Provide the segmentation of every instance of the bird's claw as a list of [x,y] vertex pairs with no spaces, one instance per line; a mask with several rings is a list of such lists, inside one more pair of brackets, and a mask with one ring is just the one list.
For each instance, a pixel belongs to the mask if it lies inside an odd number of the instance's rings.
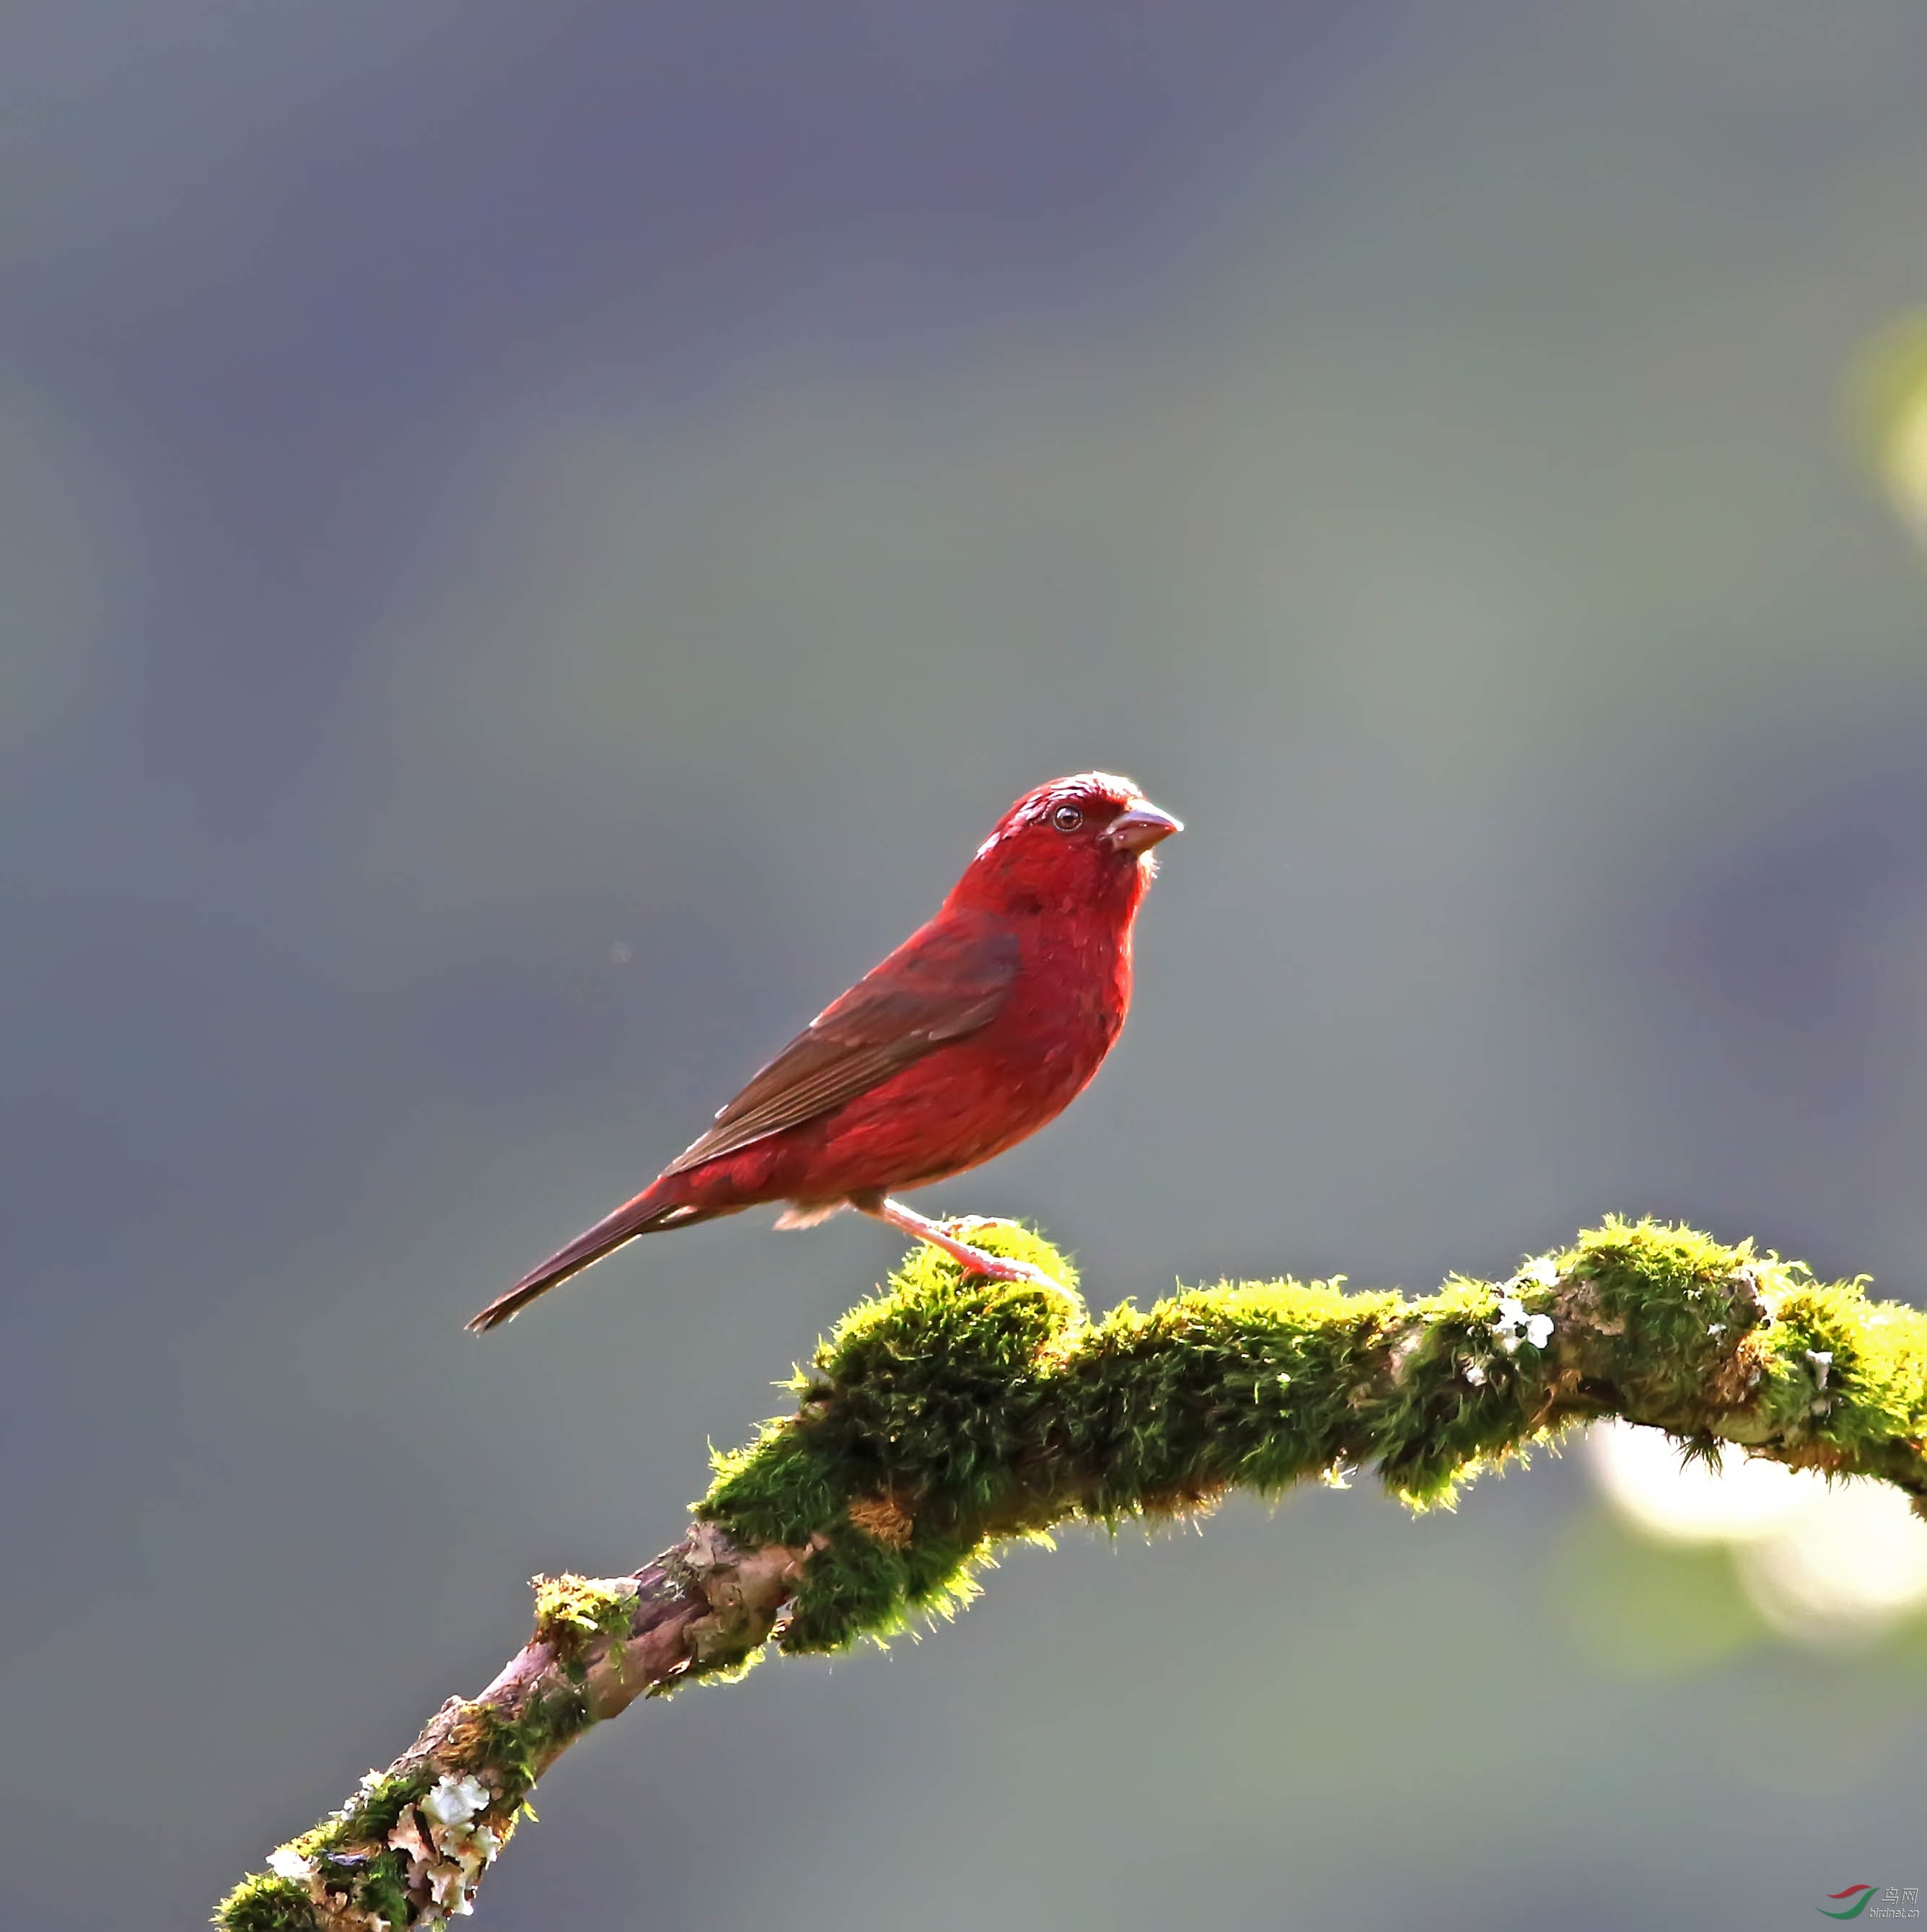
[[979,1250],[977,1258],[965,1264],[967,1271],[1000,1280],[1061,1289],[1063,1285],[1047,1272],[1033,1264]]
[[941,1224],[944,1232],[953,1237],[956,1245],[947,1250],[968,1273],[992,1280],[1062,1289],[1063,1284],[1046,1271],[1031,1264],[983,1250],[967,1238],[981,1228],[1015,1227],[1016,1224],[995,1216],[969,1216],[951,1218]]
[[1046,1286],[1064,1292],[1064,1285],[1033,1264],[987,1252],[965,1237],[989,1228],[1000,1227],[1021,1232],[1013,1223],[983,1216],[963,1216],[938,1222],[886,1196],[855,1202],[859,1207],[947,1255],[968,1274],[986,1279]]

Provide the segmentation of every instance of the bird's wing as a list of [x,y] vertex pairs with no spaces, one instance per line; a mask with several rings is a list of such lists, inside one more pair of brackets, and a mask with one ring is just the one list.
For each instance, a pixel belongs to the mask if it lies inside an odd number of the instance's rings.
[[1016,933],[989,918],[942,914],[910,938],[820,1015],[719,1112],[713,1127],[668,1166],[665,1174],[679,1173],[820,1115],[878,1084],[933,1048],[985,1025],[1001,1007],[1019,970],[1019,944]]

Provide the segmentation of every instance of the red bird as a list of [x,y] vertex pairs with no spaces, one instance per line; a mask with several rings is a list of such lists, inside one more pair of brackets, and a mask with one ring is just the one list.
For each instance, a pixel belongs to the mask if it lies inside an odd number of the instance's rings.
[[1126,778],[1094,772],[1056,780],[1021,799],[1004,814],[934,917],[820,1015],[716,1115],[715,1124],[644,1190],[536,1268],[467,1324],[481,1333],[512,1319],[531,1300],[639,1235],[783,1201],[778,1227],[803,1227],[850,1206],[920,1237],[980,1274],[1002,1280],[1042,1279],[1029,1265],[986,1253],[890,1196],[960,1173],[1015,1145],[1057,1116],[1091,1080],[1122,1028],[1132,991],[1132,925],[1157,865],[1151,848],[1182,826]]

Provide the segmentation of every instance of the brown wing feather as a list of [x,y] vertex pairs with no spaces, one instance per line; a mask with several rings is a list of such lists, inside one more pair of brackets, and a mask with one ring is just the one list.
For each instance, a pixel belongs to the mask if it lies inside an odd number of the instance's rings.
[[715,1125],[664,1171],[680,1172],[822,1114],[879,1084],[941,1044],[986,1024],[1001,1008],[1018,971],[1020,946],[1015,933],[987,917],[951,914],[920,930],[812,1022],[716,1114]]
[[658,1202],[651,1190],[623,1204],[530,1272],[465,1324],[473,1332],[484,1333],[512,1319],[529,1303],[641,1234],[666,1226],[680,1226],[713,1217],[717,1210],[704,1210]]

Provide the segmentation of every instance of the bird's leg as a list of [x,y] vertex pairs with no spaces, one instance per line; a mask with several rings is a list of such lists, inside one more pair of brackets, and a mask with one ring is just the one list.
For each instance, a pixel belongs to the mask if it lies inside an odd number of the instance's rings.
[[945,1226],[889,1197],[878,1195],[853,1198],[851,1203],[862,1210],[932,1245],[959,1263],[967,1271],[994,1280],[1061,1286],[1052,1277],[1031,1264],[993,1254],[974,1246],[949,1232]]

